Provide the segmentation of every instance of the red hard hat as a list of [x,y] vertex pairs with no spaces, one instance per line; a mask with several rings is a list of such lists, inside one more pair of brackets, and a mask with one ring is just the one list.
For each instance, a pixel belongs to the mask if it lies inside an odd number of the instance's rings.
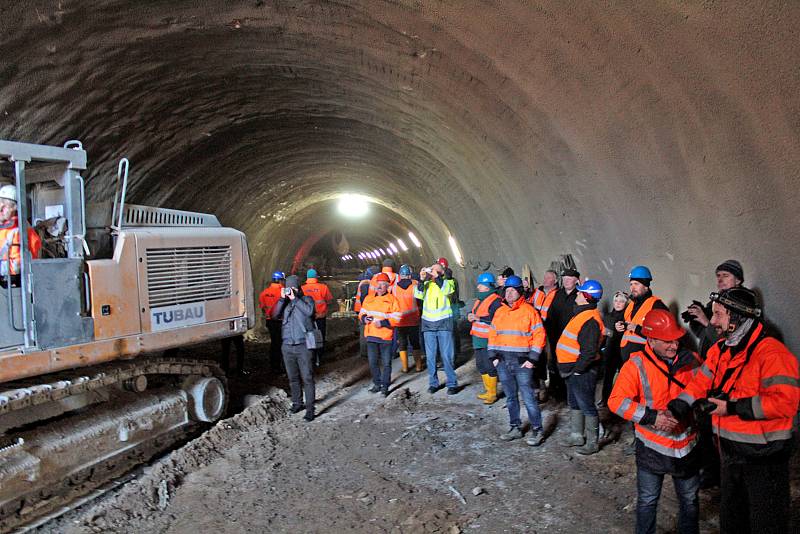
[[449,267],[449,263],[448,260],[444,257],[440,257],[439,259],[438,257],[437,263],[441,265],[442,267],[446,269]]
[[390,281],[389,277],[385,272],[384,274],[383,272],[376,275],[376,283],[379,282],[383,282],[390,283]]
[[666,341],[672,341],[680,339],[686,332],[683,328],[679,326],[675,317],[669,311],[661,309],[652,309],[644,318],[641,330],[644,336]]

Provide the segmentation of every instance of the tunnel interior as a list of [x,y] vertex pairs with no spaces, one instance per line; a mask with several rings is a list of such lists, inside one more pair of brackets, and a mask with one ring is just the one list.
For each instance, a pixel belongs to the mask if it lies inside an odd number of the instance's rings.
[[[768,318],[780,326],[790,347],[800,347],[800,337],[793,330],[795,241],[800,229],[796,208],[800,183],[800,76],[794,60],[800,52],[800,7],[790,3],[754,12],[747,5],[698,2],[591,4],[583,2],[307,2],[263,1],[208,2],[36,1],[0,6],[0,128],[3,139],[58,145],[79,138],[90,155],[87,188],[90,201],[109,198],[119,157],[132,160],[130,202],[212,213],[248,235],[256,285],[264,283],[273,269],[298,270],[334,253],[333,236],[345,235],[353,252],[376,250],[413,231],[422,244],[397,255],[399,262],[428,265],[439,256],[450,257],[456,278],[468,286],[483,269],[529,264],[537,274],[562,254],[572,254],[583,276],[597,278],[610,289],[625,288],[629,267],[644,263],[654,271],[654,293],[680,307],[714,289],[713,268],[729,257],[745,264],[746,283],[762,293]],[[334,208],[337,198],[350,192],[370,198],[373,210],[361,220],[342,218]],[[464,258],[453,263],[451,236]]]

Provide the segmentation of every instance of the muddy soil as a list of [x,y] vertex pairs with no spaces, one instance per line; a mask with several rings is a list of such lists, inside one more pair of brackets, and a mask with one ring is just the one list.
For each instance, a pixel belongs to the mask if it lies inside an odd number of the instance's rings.
[[[458,395],[428,394],[426,373],[401,374],[396,361],[393,390],[389,398],[367,392],[369,371],[365,360],[355,355],[324,364],[319,371],[317,419],[309,424],[289,412],[281,378],[269,377],[260,371],[265,347],[248,343],[248,374],[238,390],[259,389],[256,402],[234,417],[222,421],[199,438],[167,456],[123,488],[42,528],[41,532],[150,532],[173,533],[208,532],[499,532],[632,532],[635,512],[635,467],[633,457],[622,454],[629,432],[594,456],[584,458],[558,445],[567,411],[565,406],[547,402],[543,407],[547,429],[552,433],[541,447],[531,448],[522,441],[502,443],[497,436],[508,427],[504,401],[486,407],[475,398],[480,380],[471,362],[457,369],[462,390]],[[666,481],[659,513],[659,532],[674,532],[677,505],[670,482]],[[701,493],[701,531],[716,532],[718,491]],[[343,335],[336,343],[348,354],[356,353],[352,338]]]

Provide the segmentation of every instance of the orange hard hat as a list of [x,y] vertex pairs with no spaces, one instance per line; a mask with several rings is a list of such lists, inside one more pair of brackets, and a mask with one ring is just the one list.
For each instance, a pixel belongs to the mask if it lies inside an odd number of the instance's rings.
[[682,327],[678,325],[676,318],[669,311],[661,309],[652,309],[644,318],[641,330],[644,336],[666,341],[672,341],[680,339],[686,332]]
[[383,282],[390,283],[390,281],[389,276],[385,273],[380,273],[376,275],[376,282]]

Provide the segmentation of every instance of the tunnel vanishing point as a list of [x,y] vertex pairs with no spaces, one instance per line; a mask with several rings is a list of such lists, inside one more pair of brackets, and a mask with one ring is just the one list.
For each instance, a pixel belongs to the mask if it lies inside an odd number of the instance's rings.
[[[800,220],[800,2],[570,1],[203,1],[29,0],[0,3],[0,139],[59,145],[79,138],[90,156],[87,186],[90,201],[112,194],[117,159],[128,156],[132,163],[131,202],[213,213],[225,224],[245,231],[249,239],[256,286],[275,268],[288,269],[331,233],[345,233],[353,251],[371,250],[413,230],[422,243],[401,256],[417,266],[451,254],[451,235],[464,255],[454,274],[468,285],[482,269],[529,264],[537,275],[562,254],[572,254],[582,274],[600,279],[609,289],[625,288],[630,266],[644,263],[654,271],[654,292],[677,307],[708,298],[714,267],[729,257],[742,260],[747,284],[763,294],[766,313],[795,352],[800,350],[797,315]],[[370,215],[359,221],[342,220],[331,207],[342,193],[362,194],[374,203]]]

